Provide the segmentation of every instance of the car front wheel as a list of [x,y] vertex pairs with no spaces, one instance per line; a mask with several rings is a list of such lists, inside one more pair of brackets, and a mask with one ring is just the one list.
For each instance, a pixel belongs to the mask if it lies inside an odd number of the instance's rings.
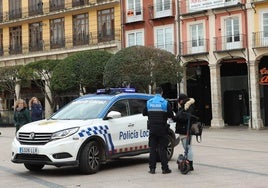
[[25,168],[31,171],[40,171],[44,166],[45,165],[37,164],[24,163]]
[[98,143],[94,141],[92,141],[85,145],[85,146],[82,152],[80,157],[79,168],[82,173],[87,174],[92,174],[98,172],[98,171],[100,167],[100,149]]

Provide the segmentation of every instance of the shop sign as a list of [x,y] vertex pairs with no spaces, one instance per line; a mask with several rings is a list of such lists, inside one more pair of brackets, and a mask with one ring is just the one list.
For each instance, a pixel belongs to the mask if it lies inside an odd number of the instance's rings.
[[262,68],[263,69],[260,69],[261,78],[260,79],[260,83],[259,81],[260,85],[268,85],[268,70],[266,68]]
[[189,10],[191,11],[195,11],[206,10],[221,7],[233,5],[237,4],[241,1],[235,0],[230,1],[224,0],[189,0]]

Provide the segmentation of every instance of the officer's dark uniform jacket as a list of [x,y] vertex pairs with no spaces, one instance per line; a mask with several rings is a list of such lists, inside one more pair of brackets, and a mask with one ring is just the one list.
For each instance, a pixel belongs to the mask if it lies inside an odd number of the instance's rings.
[[174,117],[173,112],[170,105],[169,104],[160,94],[156,94],[155,97],[147,101],[147,105],[143,113],[143,115],[147,115],[148,117],[148,127],[150,131],[150,133],[156,134],[160,134],[167,133],[168,128],[167,120],[168,118],[172,118]]

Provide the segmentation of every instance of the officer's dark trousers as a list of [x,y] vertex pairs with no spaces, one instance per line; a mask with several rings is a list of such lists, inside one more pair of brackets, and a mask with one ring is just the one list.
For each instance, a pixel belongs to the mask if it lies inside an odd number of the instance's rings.
[[[149,139],[150,154],[149,163],[149,168],[151,169],[155,169],[156,167],[157,160],[160,158],[162,169],[163,170],[169,169],[168,168],[167,150],[168,142],[168,135],[162,135],[150,134]],[[159,156],[158,154],[159,152]]]

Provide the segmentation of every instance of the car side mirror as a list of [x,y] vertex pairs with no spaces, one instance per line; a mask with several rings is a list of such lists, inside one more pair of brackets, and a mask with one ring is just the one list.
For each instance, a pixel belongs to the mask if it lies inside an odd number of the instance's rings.
[[110,111],[107,115],[105,119],[109,119],[120,118],[121,117],[121,113],[117,111]]

